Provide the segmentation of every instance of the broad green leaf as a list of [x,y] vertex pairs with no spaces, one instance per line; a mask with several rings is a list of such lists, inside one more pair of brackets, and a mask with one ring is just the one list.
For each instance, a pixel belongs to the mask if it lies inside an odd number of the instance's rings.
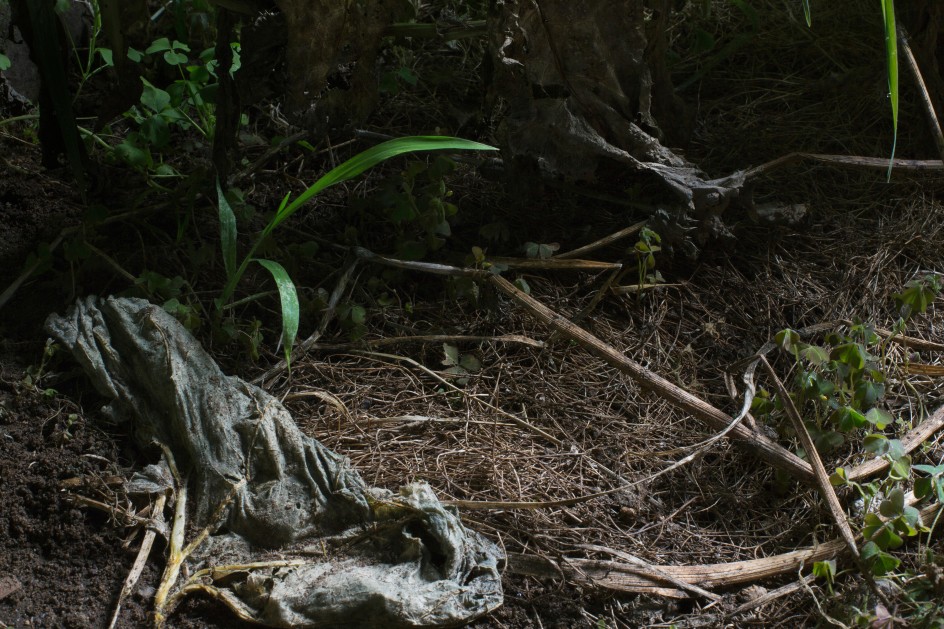
[[11,66],[11,62],[9,58],[4,54],[0,54],[0,71],[8,70]]
[[875,407],[868,411],[865,415],[866,420],[880,430],[894,421],[894,418],[886,410]]
[[858,343],[846,343],[835,347],[831,353],[832,358],[845,364],[854,369],[859,370],[864,368],[868,357],[868,353],[864,347]]
[[879,434],[868,434],[863,440],[863,449],[878,456],[882,455],[889,450],[888,438],[886,436]]
[[457,366],[460,362],[460,357],[458,347],[455,345],[444,343],[443,348],[445,355],[445,359],[442,364],[446,365]]
[[842,467],[838,467],[835,471],[829,478],[830,484],[833,486],[837,487],[845,485],[848,481],[847,471]]
[[824,579],[831,583],[835,577],[836,571],[836,560],[827,560],[825,561],[819,561],[814,563],[812,572],[814,576]]
[[806,360],[811,364],[817,366],[821,365],[828,360],[828,353],[824,348],[813,345],[804,345],[800,351],[800,356]]
[[879,510],[882,515],[891,518],[901,515],[904,507],[905,500],[904,491],[897,487],[890,491],[886,499],[881,504]]
[[172,49],[171,43],[168,38],[164,37],[156,40],[145,50],[145,54],[151,54],[157,52],[167,51]]
[[236,251],[237,229],[235,215],[222,190],[218,179],[216,185],[218,196],[220,231],[224,267],[228,279],[232,277],[236,267]]
[[281,208],[272,221],[267,227],[265,233],[269,233],[313,197],[330,186],[352,179],[374,166],[388,159],[410,152],[441,150],[498,150],[494,147],[469,140],[443,136],[411,136],[386,141],[356,155],[328,172],[289,204]]
[[481,368],[481,363],[478,358],[471,354],[466,354],[461,356],[459,366],[471,373],[477,373]]
[[113,51],[108,48],[97,48],[96,51],[101,57],[106,66],[110,67],[114,67]]
[[911,458],[908,456],[903,456],[893,461],[890,468],[889,477],[895,480],[905,480],[909,477],[911,466]]
[[282,340],[286,361],[290,370],[291,362],[291,352],[296,338],[299,325],[299,303],[295,285],[282,265],[274,261],[262,259],[255,260],[270,272],[277,285],[280,297],[282,314]]
[[144,86],[140,99],[141,103],[154,112],[158,113],[162,111],[170,105],[171,99],[170,95],[166,91],[156,87],[146,79],[142,77],[141,80]]
[[894,0],[881,0],[885,31],[886,59],[888,78],[889,96],[891,104],[893,123],[893,143],[886,180],[890,179],[897,142],[897,132],[899,101],[898,86],[897,32],[895,15]]

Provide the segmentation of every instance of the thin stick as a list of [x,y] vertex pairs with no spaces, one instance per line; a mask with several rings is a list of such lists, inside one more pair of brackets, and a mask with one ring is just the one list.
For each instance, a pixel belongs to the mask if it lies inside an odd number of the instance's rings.
[[899,22],[897,26],[898,41],[905,54],[906,63],[915,80],[928,121],[939,155],[944,161],[944,136],[928,90],[915,57],[911,48],[908,35],[903,25]]
[[[492,275],[488,279],[496,288],[510,297],[540,320],[557,330],[612,366],[627,374],[643,388],[659,395],[675,406],[684,410],[718,430],[726,429],[734,421],[729,415],[628,358],[590,333],[577,326],[528,295],[500,276]],[[731,431],[732,437],[752,447],[762,459],[806,481],[812,480],[812,471],[809,464],[770,439],[751,430],[739,422]]]
[[375,349],[397,345],[413,343],[510,343],[523,345],[537,349],[545,348],[545,343],[526,336],[514,334],[506,334],[494,336],[462,335],[423,335],[379,338],[355,343],[325,343],[315,344],[309,347],[309,351],[347,351],[366,348]]
[[577,258],[612,244],[622,239],[632,235],[639,231],[646,226],[648,221],[641,221],[598,240],[573,250],[553,256],[550,258],[559,260]]

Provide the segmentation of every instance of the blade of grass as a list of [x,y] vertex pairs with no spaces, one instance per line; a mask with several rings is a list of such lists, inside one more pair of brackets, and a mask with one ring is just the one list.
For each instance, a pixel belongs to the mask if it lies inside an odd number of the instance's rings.
[[892,150],[887,173],[887,180],[890,181],[897,141],[898,109],[899,104],[898,81],[897,36],[894,4],[894,0],[881,0],[885,33],[886,53],[889,93],[891,103],[894,133]]
[[330,186],[349,180],[383,161],[408,152],[439,150],[499,150],[495,147],[459,138],[439,136],[411,136],[386,141],[356,155],[327,173],[289,204],[289,194],[284,197],[274,217],[265,228],[235,272],[228,280],[218,301],[218,307],[222,308],[231,298],[239,281],[259,246],[272,232],[279,225],[313,197]]
[[282,316],[282,341],[287,365],[290,371],[291,352],[297,335],[299,324],[299,302],[295,286],[287,272],[282,265],[274,261],[263,259],[254,259],[261,265],[269,271],[276,283],[280,297]]
[[411,136],[386,141],[356,155],[328,172],[289,204],[281,208],[271,223],[266,227],[265,234],[269,233],[290,216],[315,195],[333,185],[349,180],[381,162],[405,153],[412,152],[438,150],[498,150],[494,147],[469,140],[442,136]]
[[810,7],[809,0],[803,0],[803,6],[805,18],[808,28],[811,27],[811,12]]
[[218,196],[219,215],[222,253],[225,271],[228,280],[233,277],[236,267],[236,247],[237,229],[235,216],[220,186],[219,181],[216,184]]

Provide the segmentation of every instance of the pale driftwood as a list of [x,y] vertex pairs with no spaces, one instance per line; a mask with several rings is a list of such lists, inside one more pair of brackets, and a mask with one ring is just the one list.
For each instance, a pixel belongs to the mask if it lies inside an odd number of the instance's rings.
[[[582,559],[569,559],[565,562],[531,555],[509,553],[507,560],[507,573],[547,578],[563,578],[582,585],[623,592],[643,593],[678,598],[684,598],[689,596],[686,592],[640,574],[637,567],[618,562]],[[679,580],[705,588],[727,587],[796,572],[801,565],[807,565],[837,556],[847,548],[842,540],[834,540],[814,547],[765,558],[729,563],[702,565],[674,565],[658,566],[659,571]]]
[[935,172],[944,170],[944,160],[917,160],[896,158],[892,160],[881,158],[795,152],[780,157],[743,172],[744,179],[748,180],[773,170],[804,161],[812,161],[872,170],[886,170],[890,163],[895,170],[918,172]]
[[[510,297],[533,315],[605,362],[627,374],[643,388],[659,395],[675,406],[680,408],[717,430],[724,430],[734,419],[722,411],[649,370],[602,341],[515,287],[512,283],[500,276],[492,275],[487,280],[500,291]],[[767,462],[782,469],[807,482],[813,481],[813,473],[809,464],[770,439],[751,430],[742,424],[738,424],[730,433],[733,438],[747,445]]]

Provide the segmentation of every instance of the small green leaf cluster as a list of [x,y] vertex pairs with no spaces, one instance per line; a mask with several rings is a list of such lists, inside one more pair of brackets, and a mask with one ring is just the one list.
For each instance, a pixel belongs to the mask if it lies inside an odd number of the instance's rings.
[[641,288],[645,284],[656,284],[664,281],[660,271],[655,270],[656,262],[655,254],[661,252],[661,239],[660,234],[645,226],[640,232],[639,237],[632,250],[637,260],[638,278],[638,283]]
[[[944,504],[944,465],[914,465],[902,442],[884,431],[896,421],[883,404],[886,391],[887,369],[886,350],[890,339],[882,340],[871,325],[856,322],[845,331],[827,334],[823,345],[804,342],[796,331],[786,329],[776,336],[777,344],[794,359],[796,369],[790,397],[805,418],[804,422],[818,450],[826,452],[842,444],[851,436],[861,437],[861,448],[865,453],[887,460],[888,470],[884,478],[861,484],[851,480],[844,468],[838,467],[829,479],[834,486],[854,488],[862,502],[862,557],[876,575],[884,575],[897,569],[902,562],[890,552],[901,546],[905,539],[929,530],[921,521],[919,510],[906,500],[906,490],[913,479],[914,495],[919,500],[935,500]],[[893,335],[901,333],[911,316],[925,311],[941,291],[942,283],[938,275],[927,275],[909,282],[901,293],[894,295],[901,311]],[[760,390],[751,407],[756,415],[775,421],[783,415],[783,401]],[[830,579],[828,567],[820,567],[818,574]]]
[[462,354],[456,345],[447,343],[443,343],[444,356],[443,365],[447,367],[445,372],[456,376],[456,385],[463,386],[467,384],[471,375],[481,370],[481,362],[475,355],[470,353]]
[[[789,329],[781,331],[776,337],[777,344],[794,358],[798,367],[791,396],[796,406],[807,419],[805,423],[818,449],[827,452],[845,443],[845,435],[863,428],[882,430],[894,420],[881,405],[885,392],[885,374],[881,368],[880,359],[874,352],[881,340],[870,326],[856,323],[846,334],[835,332],[827,335],[825,345],[816,345],[803,342],[797,332]],[[765,415],[774,419],[783,417],[782,400],[772,399],[763,391],[754,399],[753,410],[759,415]]]
[[447,178],[456,168],[455,161],[441,154],[428,161],[413,160],[400,172],[384,179],[375,193],[354,203],[355,207],[369,210],[392,228],[398,258],[406,260],[421,260],[430,253],[441,249],[452,232],[450,221],[458,212],[458,207],[449,200],[453,195],[446,182]]
[[[212,137],[215,122],[214,109],[217,88],[217,63],[214,48],[209,48],[194,57],[186,43],[164,37],[158,39],[144,51],[129,49],[127,58],[136,63],[153,65],[164,63],[179,76],[163,89],[142,76],[143,90],[138,104],[124,114],[136,126],[115,149],[115,154],[129,165],[158,177],[175,177],[179,175],[172,167],[156,159],[151,151],[162,152],[170,146],[172,129],[176,128],[185,131],[193,129],[206,139]],[[234,73],[239,67],[239,45],[233,44],[233,65],[229,72]],[[111,55],[100,49],[107,65],[112,65]]]

